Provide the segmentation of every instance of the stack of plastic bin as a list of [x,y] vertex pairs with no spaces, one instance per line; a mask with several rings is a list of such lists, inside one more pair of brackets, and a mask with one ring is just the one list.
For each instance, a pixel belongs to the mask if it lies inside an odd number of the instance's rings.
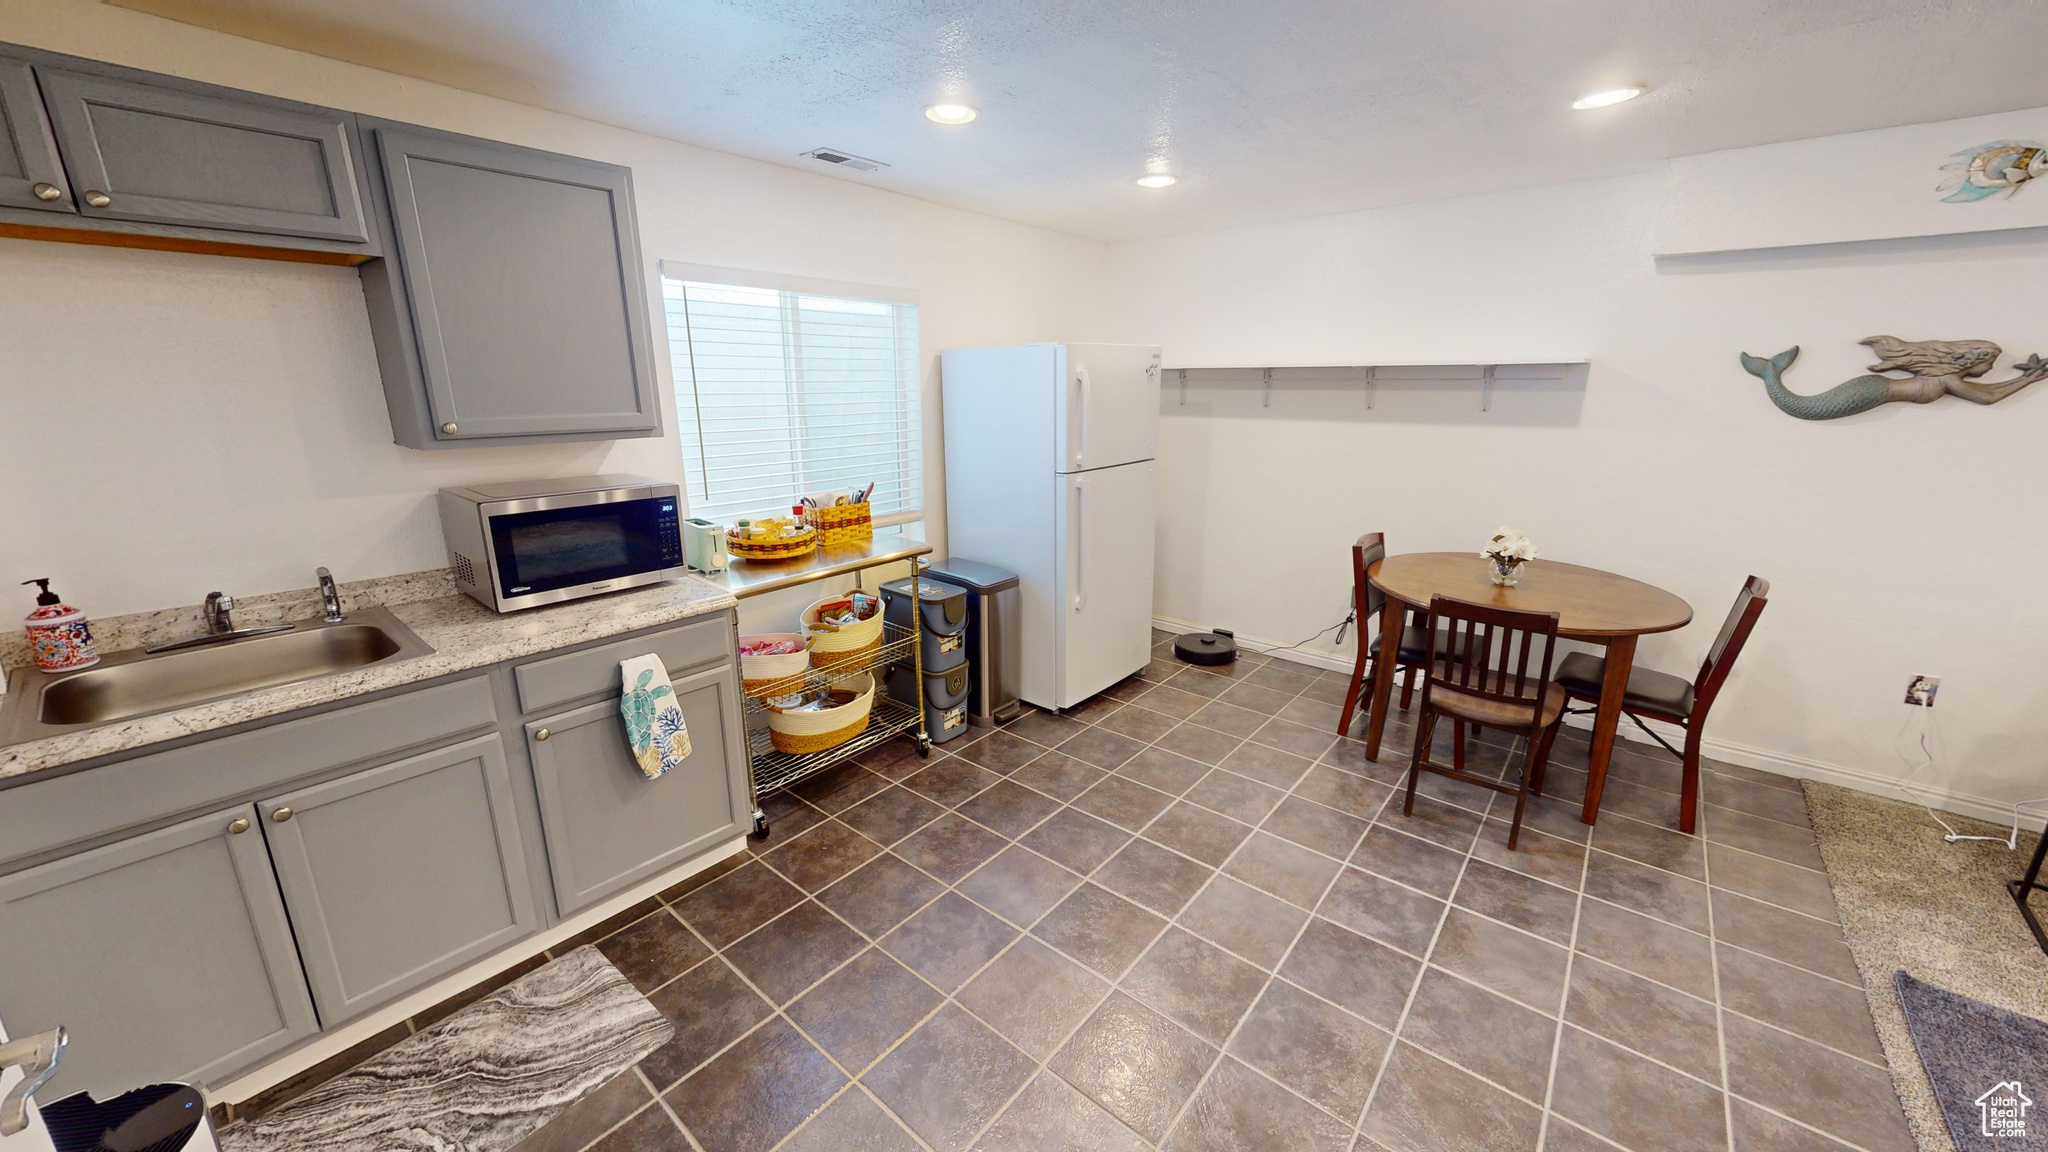
[[[927,729],[933,743],[944,743],[965,733],[969,727],[966,706],[971,686],[967,647],[967,594],[963,588],[922,576],[917,584],[922,633],[922,658]],[[912,580],[904,578],[881,585],[887,623],[904,628],[912,627]],[[915,668],[907,661],[894,665],[885,676],[890,697],[914,705],[916,699]]]

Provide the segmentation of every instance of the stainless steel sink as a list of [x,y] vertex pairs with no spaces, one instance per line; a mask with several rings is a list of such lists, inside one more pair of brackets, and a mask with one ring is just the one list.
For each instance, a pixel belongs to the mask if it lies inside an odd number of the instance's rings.
[[284,631],[153,655],[138,651],[110,654],[94,668],[63,674],[27,673],[6,700],[13,723],[0,725],[8,743],[86,726],[102,724],[431,653],[432,649],[386,609],[372,607],[339,622],[303,621]]

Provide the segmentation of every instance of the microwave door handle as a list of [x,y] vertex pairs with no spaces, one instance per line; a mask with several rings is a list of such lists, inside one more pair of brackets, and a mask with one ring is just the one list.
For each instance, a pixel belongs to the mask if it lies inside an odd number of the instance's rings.
[[1074,594],[1072,602],[1073,611],[1084,611],[1086,600],[1085,569],[1085,480],[1076,480],[1075,485],[1075,506],[1073,539],[1074,565]]
[[1078,396],[1079,420],[1078,448],[1075,454],[1074,465],[1077,469],[1085,467],[1088,444],[1090,387],[1088,370],[1084,366],[1075,371]]

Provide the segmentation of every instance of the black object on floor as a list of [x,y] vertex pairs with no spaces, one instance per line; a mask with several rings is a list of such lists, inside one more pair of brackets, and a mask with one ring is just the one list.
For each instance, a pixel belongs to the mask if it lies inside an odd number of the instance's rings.
[[2017,1149],[2048,1147],[2048,1115],[2036,1116],[2029,1090],[2037,1093],[2048,1087],[2048,1023],[1990,1005],[1917,980],[1902,970],[1894,977],[1906,1024],[1958,1152],[2013,1152]]
[[175,1152],[186,1147],[207,1115],[205,1102],[198,1090],[186,1084],[166,1083],[136,1089],[102,1103],[82,1092],[41,1107],[40,1112],[58,1152]]
[[2044,856],[2048,856],[2048,828],[2044,830],[2038,841],[2028,869],[2022,878],[2007,882],[2007,887],[2017,904],[2024,920],[2044,952],[2048,952],[2048,935],[2029,902],[2030,895],[2037,890],[2048,890],[2048,886],[2038,882],[2044,864]]
[[1196,665],[1213,666],[1231,663],[1236,659],[1236,645],[1232,633],[1220,631],[1204,632],[1184,634],[1174,640],[1174,651],[1179,660]]

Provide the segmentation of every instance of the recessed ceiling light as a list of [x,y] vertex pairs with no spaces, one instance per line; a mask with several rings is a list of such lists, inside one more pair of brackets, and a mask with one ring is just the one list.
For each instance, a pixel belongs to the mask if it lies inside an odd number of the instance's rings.
[[969,123],[978,117],[978,109],[972,106],[956,103],[938,103],[927,107],[925,114],[927,118],[937,123],[948,125],[957,125]]
[[1139,186],[1147,188],[1162,188],[1170,186],[1177,182],[1177,178],[1173,175],[1162,173],[1156,173],[1141,177],[1136,182]]
[[1646,91],[1646,87],[1638,85],[1606,90],[1585,95],[1574,101],[1570,106],[1575,110],[1587,110],[1616,105],[1638,97]]

